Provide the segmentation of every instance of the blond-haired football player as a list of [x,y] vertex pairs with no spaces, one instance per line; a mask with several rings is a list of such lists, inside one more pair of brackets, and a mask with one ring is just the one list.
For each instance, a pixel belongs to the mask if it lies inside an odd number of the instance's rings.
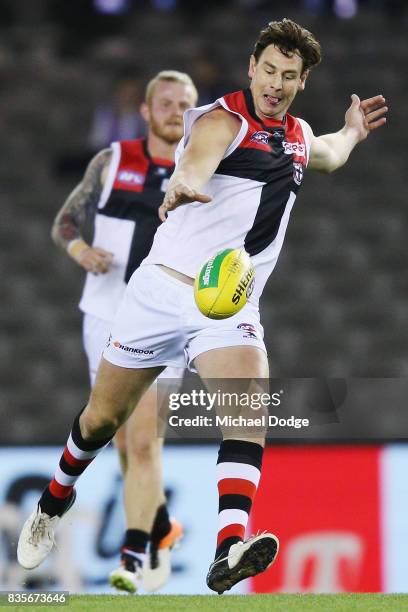
[[[187,74],[171,70],[159,72],[147,85],[145,99],[140,110],[148,126],[148,138],[113,143],[110,148],[101,151],[92,159],[80,184],[69,196],[56,217],[52,230],[53,240],[61,247],[88,273],[79,307],[84,314],[83,323],[83,341],[88,360],[90,380],[93,387],[101,355],[109,338],[112,323],[129,278],[149,252],[155,231],[160,224],[157,211],[174,168],[175,148],[183,134],[183,112],[197,102],[197,92],[191,79]],[[143,575],[144,588],[156,591],[167,579],[170,572],[170,549],[182,535],[181,525],[169,516],[163,489],[161,469],[161,444],[157,434],[156,390],[148,388],[127,424],[120,428],[114,440],[118,449],[124,478],[124,497],[127,528],[121,553],[121,566],[110,575],[110,583],[119,589],[135,592]],[[80,234],[89,214],[93,218],[94,235],[92,244],[88,244]],[[183,369],[168,367],[162,376],[177,378],[182,377]],[[66,453],[64,469],[75,474],[76,464]],[[59,488],[56,482],[54,492]],[[146,549],[149,539],[148,556]]]

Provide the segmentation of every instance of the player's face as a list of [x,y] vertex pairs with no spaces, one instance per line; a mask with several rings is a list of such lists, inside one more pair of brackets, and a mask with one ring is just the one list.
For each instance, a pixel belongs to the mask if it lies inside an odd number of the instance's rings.
[[282,119],[287,111],[298,92],[304,89],[308,71],[303,71],[303,63],[301,57],[295,53],[291,57],[287,57],[274,45],[269,45],[262,53],[257,63],[254,56],[250,57],[249,76],[251,80],[251,88],[256,112],[260,118]]
[[186,109],[190,108],[196,104],[196,94],[190,86],[175,82],[159,81],[156,86],[148,109],[148,121],[152,132],[158,137],[162,139],[169,144],[177,143],[183,137],[183,114]]

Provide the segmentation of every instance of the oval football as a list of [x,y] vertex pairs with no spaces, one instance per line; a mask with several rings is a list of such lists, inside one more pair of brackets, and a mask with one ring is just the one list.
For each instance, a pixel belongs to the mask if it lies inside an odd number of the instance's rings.
[[254,282],[255,272],[250,258],[244,249],[233,249],[229,248],[218,253],[203,265],[195,280],[194,289],[195,301],[200,311],[206,316],[213,319],[222,319],[230,317],[237,313],[246,303],[252,291]]

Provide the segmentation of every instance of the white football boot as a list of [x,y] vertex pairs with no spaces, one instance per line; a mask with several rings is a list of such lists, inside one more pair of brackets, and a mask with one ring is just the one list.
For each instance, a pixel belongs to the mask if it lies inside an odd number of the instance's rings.
[[170,577],[171,571],[171,551],[179,546],[182,538],[184,534],[182,525],[176,519],[170,518],[171,530],[165,537],[161,539],[157,547],[154,546],[150,543],[149,549],[143,564],[143,588],[148,592],[155,592],[164,586]]
[[233,544],[230,548],[227,555],[220,555],[210,566],[207,578],[207,584],[209,588],[221,594],[242,580],[261,573],[270,567],[276,559],[279,549],[279,541],[277,537],[270,533],[265,533],[251,537],[246,541]]
[[26,521],[23,526],[19,539],[17,549],[17,558],[20,565],[26,569],[33,569],[41,564],[51,551],[55,543],[54,531],[60,520],[69,510],[75,502],[76,493],[74,489],[64,510],[58,515],[51,517],[47,514],[42,512],[39,504]]

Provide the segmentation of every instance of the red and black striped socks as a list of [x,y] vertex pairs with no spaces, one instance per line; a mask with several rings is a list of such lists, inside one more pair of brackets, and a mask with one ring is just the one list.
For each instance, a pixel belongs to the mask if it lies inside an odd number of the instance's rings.
[[221,444],[216,468],[219,498],[218,534],[215,558],[222,554],[227,554],[231,545],[243,540],[251,509],[260,478],[263,452],[263,448],[260,444],[237,440],[224,440]]
[[83,410],[81,410],[80,414],[75,418],[71,432],[53,479],[43,492],[39,502],[42,511],[51,516],[54,516],[63,512],[67,504],[67,500],[71,493],[77,480],[97,455],[110,441],[112,437],[98,441],[87,441],[83,439],[80,429],[79,422],[79,418]]

